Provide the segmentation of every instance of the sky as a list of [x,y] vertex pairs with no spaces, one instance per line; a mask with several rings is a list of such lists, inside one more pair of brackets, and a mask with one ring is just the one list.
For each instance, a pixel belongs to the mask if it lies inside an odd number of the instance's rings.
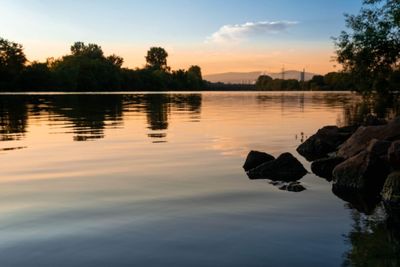
[[146,51],[153,46],[162,46],[169,52],[168,62],[172,69],[187,68],[192,65],[200,65],[204,74],[230,72],[248,72],[253,71],[278,72],[284,67],[288,70],[300,70],[304,68],[308,71],[321,74],[340,69],[332,59],[334,55],[334,48],[332,37],[338,36],[345,28],[344,13],[357,14],[360,8],[362,0],[230,0],[140,0],[22,0],[0,0],[0,37],[23,44],[28,59],[43,61],[49,57],[59,57],[69,53],[69,47],[76,41],[99,44],[107,54],[116,54],[125,58],[124,66],[132,68],[144,67]]

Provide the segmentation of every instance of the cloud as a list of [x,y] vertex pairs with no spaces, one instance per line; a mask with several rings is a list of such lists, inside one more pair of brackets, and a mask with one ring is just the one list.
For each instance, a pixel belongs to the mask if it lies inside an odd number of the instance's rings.
[[222,26],[219,30],[207,38],[206,42],[213,43],[217,43],[238,42],[252,38],[252,37],[263,36],[270,34],[274,34],[282,32],[286,30],[290,27],[297,24],[297,22],[289,21],[263,21],[259,22],[248,22],[243,24],[227,25]]

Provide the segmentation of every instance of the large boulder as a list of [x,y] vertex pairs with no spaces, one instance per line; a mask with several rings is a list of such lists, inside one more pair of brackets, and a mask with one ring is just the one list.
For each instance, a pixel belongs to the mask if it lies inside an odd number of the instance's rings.
[[389,168],[386,162],[381,159],[376,155],[365,150],[348,159],[334,168],[333,173],[333,186],[337,188],[358,191],[380,191],[389,172]]
[[392,141],[400,139],[400,116],[386,125],[376,126],[370,126],[366,127],[362,126],[345,142],[341,146],[337,154],[339,157],[348,158],[352,157],[356,155],[366,148],[366,144],[370,143],[374,139]]
[[309,138],[297,148],[298,153],[305,157],[307,160],[311,161],[322,158],[326,157],[330,153],[336,151],[339,146],[349,138],[353,132],[354,128],[348,127],[343,128],[339,128],[336,126],[326,126],[319,130],[314,135]]
[[374,140],[371,140],[367,147],[367,151],[379,157],[383,160],[387,161],[388,159],[388,150],[392,143],[392,142],[384,140],[372,139]]
[[273,156],[263,152],[255,151],[250,151],[248,155],[244,164],[243,167],[245,171],[248,171],[259,166],[260,165],[266,162],[268,162],[275,159]]
[[313,173],[320,177],[324,178],[330,181],[332,178],[332,173],[335,167],[344,161],[344,159],[343,158],[335,157],[328,157],[330,158],[325,158],[314,161],[311,165],[311,169]]
[[388,160],[391,165],[392,168],[396,170],[400,170],[400,140],[393,142],[388,150]]
[[250,179],[266,179],[284,181],[296,181],[300,179],[309,172],[303,167],[303,166],[292,154],[288,153],[283,153],[285,154],[280,155],[277,159],[267,162],[249,171],[248,175]]
[[396,172],[391,173],[386,180],[381,194],[382,196],[383,201],[390,206],[400,208],[400,171],[396,171]]

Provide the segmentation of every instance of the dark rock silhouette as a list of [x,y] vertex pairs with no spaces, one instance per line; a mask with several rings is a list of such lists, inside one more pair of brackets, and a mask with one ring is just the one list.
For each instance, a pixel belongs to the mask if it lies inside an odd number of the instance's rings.
[[351,127],[339,128],[336,126],[326,126],[321,129],[315,134],[309,138],[297,148],[298,153],[305,157],[307,160],[312,161],[318,159],[324,158],[330,153],[336,151],[339,145],[346,141],[351,135],[354,129]]
[[248,172],[249,179],[266,179],[284,181],[296,181],[300,179],[307,174],[307,170],[303,166],[292,154],[288,153],[283,153],[285,154],[280,155],[277,159],[264,163],[253,169]]
[[352,157],[335,167],[333,171],[333,177],[334,187],[360,191],[364,191],[372,189],[380,191],[389,172],[388,164],[382,160],[376,155],[367,151],[362,151],[362,152]]
[[330,158],[325,158],[314,161],[311,165],[311,169],[313,173],[317,175],[330,181],[332,180],[332,173],[334,168],[338,165],[344,161],[344,159],[343,158],[335,157],[328,157]]
[[368,144],[374,139],[392,141],[400,139],[400,116],[386,125],[378,126],[370,126],[366,127],[362,126],[358,128],[358,129],[340,148],[337,155],[344,158],[349,158],[356,155],[365,149],[367,144]]
[[392,142],[384,140],[373,139],[369,144],[367,148],[367,151],[381,158],[382,160],[387,161],[388,157],[388,150],[392,143]]
[[244,164],[243,167],[245,171],[248,171],[264,163],[271,161],[275,159],[273,156],[263,152],[255,151],[251,151],[248,155]]

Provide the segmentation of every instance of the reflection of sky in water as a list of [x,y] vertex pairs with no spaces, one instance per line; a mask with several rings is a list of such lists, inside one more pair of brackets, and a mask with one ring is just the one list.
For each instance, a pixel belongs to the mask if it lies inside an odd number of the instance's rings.
[[[302,133],[308,137],[324,124],[346,123],[347,106],[359,101],[349,94],[297,93],[205,93],[201,94],[82,95],[0,96],[1,127],[0,158],[1,177],[0,204],[0,266],[190,266],[339,266],[350,247],[343,236],[351,232],[354,219],[341,201],[332,194],[329,183],[311,174],[306,175],[301,181],[307,190],[298,194],[282,191],[265,181],[249,181],[241,167],[248,151],[254,149],[266,151],[275,155],[288,151],[294,154]],[[308,170],[310,164],[299,157]]]

